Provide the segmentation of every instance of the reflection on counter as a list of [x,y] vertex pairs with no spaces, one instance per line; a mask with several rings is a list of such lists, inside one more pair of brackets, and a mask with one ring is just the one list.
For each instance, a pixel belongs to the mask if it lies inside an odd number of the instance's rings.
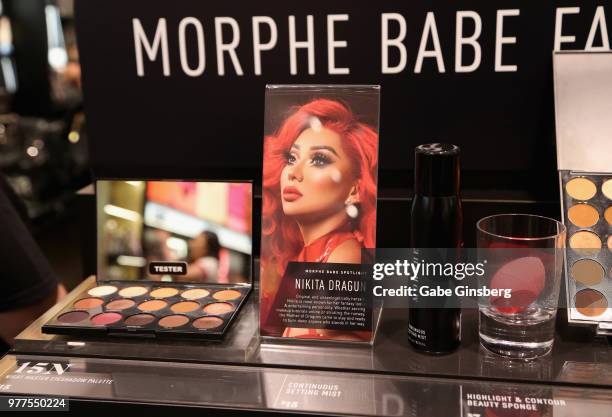
[[502,357],[491,352],[482,346],[479,346],[479,354],[481,358],[480,365],[480,371],[481,375],[491,377],[503,377],[511,379],[522,379],[536,381],[544,381],[553,379],[553,362],[551,356],[547,355],[534,360],[526,361],[507,358]]
[[589,363],[572,361],[567,361],[563,366],[558,379],[561,381],[584,383],[589,383],[593,381],[601,381],[601,385],[612,385],[612,363],[610,362],[611,358],[607,360],[603,360],[600,362],[593,362]]

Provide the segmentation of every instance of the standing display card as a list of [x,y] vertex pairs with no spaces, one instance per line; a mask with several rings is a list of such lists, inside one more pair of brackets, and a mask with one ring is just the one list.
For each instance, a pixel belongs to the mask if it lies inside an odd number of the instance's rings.
[[266,100],[262,198],[262,231],[260,285],[260,332],[263,337],[360,342],[371,343],[375,334],[378,312],[374,305],[370,284],[371,254],[375,248],[377,181],[379,137],[379,86],[362,86],[268,85],[266,92]]

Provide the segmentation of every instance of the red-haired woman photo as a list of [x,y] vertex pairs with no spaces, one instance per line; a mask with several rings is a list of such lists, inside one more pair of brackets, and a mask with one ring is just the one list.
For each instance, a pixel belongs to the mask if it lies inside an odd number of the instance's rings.
[[[336,100],[315,99],[295,109],[274,134],[265,138],[264,153],[262,224],[261,289],[262,325],[269,313],[288,262],[310,262],[355,264],[361,262],[361,249],[375,247],[378,134],[372,127],[359,121],[348,106]],[[296,337],[286,329],[283,335]]]

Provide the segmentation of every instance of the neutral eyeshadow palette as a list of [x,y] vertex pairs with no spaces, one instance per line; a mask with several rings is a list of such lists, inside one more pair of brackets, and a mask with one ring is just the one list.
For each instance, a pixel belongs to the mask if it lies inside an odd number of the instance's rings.
[[252,289],[252,182],[163,180],[97,180],[96,186],[97,234],[97,265],[96,286],[72,297],[75,301],[65,307],[41,328],[44,333],[108,336],[220,338],[228,331]]
[[80,334],[99,335],[149,335],[158,337],[169,336],[201,337],[208,338],[222,335],[242,305],[249,292],[249,287],[231,286],[177,286],[128,282],[107,282],[92,288],[87,291],[72,304],[67,306],[42,328],[45,333],[70,334],[77,328]]
[[567,229],[565,268],[566,291],[568,307],[568,322],[575,324],[595,325],[597,334],[612,336],[612,117],[612,52],[561,51],[553,55],[554,70],[557,165],[559,174],[562,216]]
[[[566,259],[567,295],[570,321],[597,324],[603,322],[612,322],[612,174],[592,174],[561,171],[560,175],[563,198],[562,205],[563,219],[568,229]],[[607,330],[605,323],[601,330]]]

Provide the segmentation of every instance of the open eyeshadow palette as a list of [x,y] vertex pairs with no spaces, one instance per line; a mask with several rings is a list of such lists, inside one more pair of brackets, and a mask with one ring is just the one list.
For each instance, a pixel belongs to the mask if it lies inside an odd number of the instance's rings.
[[571,323],[596,325],[597,334],[612,336],[612,117],[612,53],[559,52],[554,55],[556,115],[557,131],[557,160],[559,172],[562,216],[567,229],[565,270],[568,310],[568,319]]
[[98,266],[97,285],[76,296],[75,301],[65,307],[42,328],[44,333],[87,335],[218,338],[225,334],[251,291],[252,264],[251,247],[252,184],[242,182],[144,181],[109,181],[96,182],[98,229]]
[[[569,309],[569,315],[572,320],[582,322],[612,322],[612,233],[612,174],[600,175],[561,171],[561,185],[563,189],[563,218],[568,230],[567,236],[566,269]],[[605,324],[601,330],[606,330]]]
[[131,283],[119,282],[111,282],[90,289],[85,295],[66,308],[51,321],[44,326],[43,330],[48,333],[67,334],[73,333],[76,328],[80,334],[138,335],[168,336],[204,336],[209,337],[222,336],[248,294],[248,288],[244,287],[184,286],[135,285]]

